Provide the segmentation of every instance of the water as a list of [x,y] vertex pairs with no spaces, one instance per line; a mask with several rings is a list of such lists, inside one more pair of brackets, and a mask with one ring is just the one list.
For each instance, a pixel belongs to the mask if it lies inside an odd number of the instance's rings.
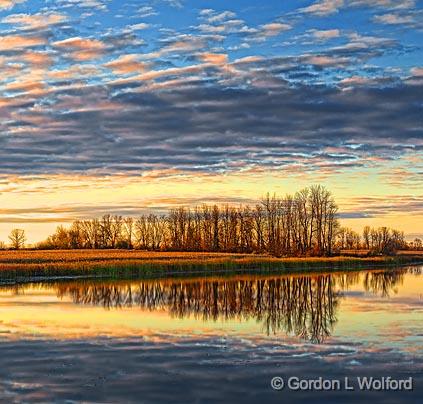
[[[261,276],[245,275],[235,277],[115,281],[78,281],[7,286],[0,286],[0,400],[21,401],[169,402],[255,402],[259,400],[305,402],[314,399],[332,402],[357,402],[366,398],[376,402],[423,402],[423,267],[326,274]],[[287,387],[280,391],[271,390],[270,381],[275,376],[282,377],[286,383],[290,378],[343,380],[347,377],[355,391],[296,391]],[[366,376],[413,379],[413,391],[360,391],[357,378]]]

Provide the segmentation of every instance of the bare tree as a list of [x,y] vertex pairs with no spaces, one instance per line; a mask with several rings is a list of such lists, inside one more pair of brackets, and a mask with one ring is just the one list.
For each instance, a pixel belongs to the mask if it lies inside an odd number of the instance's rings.
[[413,248],[416,250],[421,250],[423,247],[423,243],[421,239],[419,238],[415,238],[413,242]]
[[370,248],[370,238],[371,230],[369,226],[365,226],[363,230],[363,235],[364,247],[369,250]]
[[134,222],[133,218],[129,217],[128,217],[124,219],[124,231],[126,238],[126,242],[128,250],[133,248],[133,242],[134,226]]
[[13,229],[10,234],[9,237],[10,242],[12,248],[17,250],[23,248],[24,248],[25,243],[26,239],[25,235],[25,231],[21,229]]

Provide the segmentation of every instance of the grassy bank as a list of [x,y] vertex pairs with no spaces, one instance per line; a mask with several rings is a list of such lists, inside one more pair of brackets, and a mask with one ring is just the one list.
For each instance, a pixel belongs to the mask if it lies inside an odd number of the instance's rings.
[[230,273],[251,272],[269,273],[276,272],[290,272],[365,269],[423,263],[423,256],[401,255],[394,257],[373,257],[369,258],[351,257],[342,257],[319,258],[315,257],[299,258],[276,258],[264,255],[212,253],[154,252],[117,250],[55,250],[51,251],[0,251],[0,282],[22,282],[34,280],[57,278],[81,277],[130,278],[138,277],[175,276],[188,273],[209,274],[220,272]]

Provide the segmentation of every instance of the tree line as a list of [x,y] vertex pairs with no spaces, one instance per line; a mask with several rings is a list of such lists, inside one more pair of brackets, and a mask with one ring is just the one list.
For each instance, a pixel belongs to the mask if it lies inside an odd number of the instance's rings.
[[303,189],[294,195],[287,195],[282,198],[268,194],[256,206],[203,205],[192,208],[180,207],[172,209],[165,215],[148,214],[134,218],[108,214],[97,219],[76,221],[68,228],[60,227],[44,242],[39,244],[39,248],[135,248],[147,250],[235,252],[249,253],[254,252],[267,252],[274,255],[332,255],[334,243],[339,225],[337,217],[338,208],[331,193],[322,186],[318,185]]
[[[341,227],[338,218],[338,207],[331,193],[322,185],[315,185],[283,197],[268,194],[254,205],[235,206],[225,205],[203,205],[192,208],[186,207],[173,208],[165,215],[149,214],[141,215],[136,218],[107,214],[99,218],[75,221],[67,228],[60,226],[44,241],[36,246],[40,249],[137,249],[155,251],[167,251],[267,253],[277,256],[330,256],[342,250],[366,249],[376,253],[388,254],[398,249],[408,248],[403,232],[383,227],[375,229],[366,226],[361,235],[350,229]],[[12,248],[18,249],[23,246],[25,238],[23,230],[15,229],[9,238]],[[419,247],[418,238],[413,246]]]
[[355,231],[349,228],[341,227],[338,232],[337,237],[337,248],[340,250],[358,250],[362,249],[380,253],[388,254],[397,250],[417,249],[416,250],[421,249],[421,240],[416,238],[414,242],[406,243],[404,232],[386,227],[372,228],[369,226],[365,226],[361,235]]

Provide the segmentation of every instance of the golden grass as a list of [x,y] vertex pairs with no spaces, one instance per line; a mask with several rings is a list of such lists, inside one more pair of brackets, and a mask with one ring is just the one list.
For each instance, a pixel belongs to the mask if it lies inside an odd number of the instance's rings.
[[59,250],[37,251],[22,250],[20,251],[4,251],[0,252],[0,271],[5,269],[36,268],[41,266],[45,268],[51,267],[71,268],[80,267],[93,268],[101,266],[111,266],[144,264],[171,265],[187,264],[187,265],[220,263],[229,261],[234,262],[248,262],[253,261],[272,260],[270,256],[262,255],[215,253],[169,252],[158,252],[127,250]]
[[[341,255],[349,256],[364,257],[368,256],[370,252],[370,250],[365,249],[361,249],[357,250],[357,249],[348,250],[344,249],[346,250],[341,250]],[[423,250],[419,251],[411,250],[401,250],[397,252],[397,255],[404,256],[423,256]]]
[[[189,252],[156,252],[129,250],[48,250],[44,251],[21,250],[19,251],[0,251],[0,269],[24,266],[61,266],[65,267],[71,264],[82,265],[110,264],[111,265],[124,262],[128,263],[151,264],[179,264],[183,263],[190,264],[216,263],[228,261],[241,263],[270,262],[278,263],[282,262],[291,263],[319,263],[347,261],[355,262],[359,260],[357,257],[311,257],[299,258],[295,257],[285,258],[277,258],[262,254],[215,253]],[[367,259],[376,262],[381,262],[386,259],[383,257],[373,257]]]
[[423,250],[416,251],[410,250],[406,250],[402,251],[399,251],[398,253],[399,255],[410,256],[422,256],[423,258]]
[[[196,263],[223,261],[256,262],[337,262],[346,260],[351,261],[357,260],[357,257],[296,257],[278,258],[263,254],[256,254],[197,252],[157,252],[130,250],[21,250],[17,251],[0,251],[0,269],[7,265],[22,265],[41,264],[64,265],[74,263],[100,263],[129,261],[133,262],[138,261],[141,263],[179,263],[183,262]],[[381,261],[385,257],[372,257],[371,260],[376,261]]]
[[[238,258],[252,256],[249,254],[207,253],[198,252],[163,252],[151,251],[129,250],[115,250],[36,250],[0,251],[0,264],[15,263],[54,263],[112,261],[133,260],[147,261],[154,260],[202,260],[220,258]],[[262,257],[267,257],[264,255],[256,255]]]
[[415,262],[415,257],[410,256],[397,258],[387,257],[347,257],[343,256],[333,257],[277,258],[262,254],[170,252],[156,252],[128,250],[21,250],[19,251],[0,251],[0,277],[4,280],[24,280],[32,278],[80,276],[123,277],[148,276],[157,274],[170,276],[184,272],[205,272],[212,275],[214,271],[221,270],[229,272],[257,270],[265,272],[273,271],[298,271],[348,269],[357,269],[379,267],[386,265],[402,264]]

